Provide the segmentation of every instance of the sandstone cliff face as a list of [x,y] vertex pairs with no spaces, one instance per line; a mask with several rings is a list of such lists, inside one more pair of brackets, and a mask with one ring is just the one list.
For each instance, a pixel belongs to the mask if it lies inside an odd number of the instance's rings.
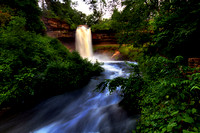
[[70,31],[70,27],[66,22],[53,18],[49,18],[43,17],[42,20],[43,21],[45,25],[47,30],[46,33],[49,36],[55,38],[69,38],[74,37],[74,33],[71,29]]
[[96,31],[98,32],[93,32],[92,34],[93,44],[117,44],[117,41],[115,37],[115,33],[110,31]]
[[[69,25],[65,22],[54,18],[50,18],[42,17],[42,21],[43,21],[45,25],[47,30],[46,33],[49,36],[55,38],[57,38],[63,42],[66,43],[66,42],[72,44],[75,42],[75,30],[71,30]],[[93,44],[116,44],[117,42],[115,37],[115,33],[110,31],[96,31],[98,32],[93,32],[92,35]]]

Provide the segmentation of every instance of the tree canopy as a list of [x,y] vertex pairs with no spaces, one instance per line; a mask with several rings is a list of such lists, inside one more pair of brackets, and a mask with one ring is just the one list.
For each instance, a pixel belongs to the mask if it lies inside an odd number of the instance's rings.
[[[86,25],[91,26],[96,24],[102,19],[103,11],[102,13],[103,8],[105,5],[106,4],[105,1],[97,2],[99,1],[93,0],[89,0],[83,1],[87,4],[90,5],[90,11],[91,9],[93,13],[91,15],[85,16],[87,15],[73,8],[73,6],[77,6],[75,5],[79,3],[72,2],[71,0],[63,0],[62,2],[58,0],[45,0],[41,1],[43,2],[43,13],[48,17],[52,17],[64,20],[65,21],[69,24],[70,24],[72,29],[74,29],[79,25],[88,24]],[[46,2],[46,6],[44,6],[45,4]],[[103,4],[100,3],[102,2]],[[98,6],[100,5],[101,7]]]
[[154,54],[158,53],[165,56],[170,57],[174,57],[177,55],[182,55],[187,57],[191,56],[198,57],[198,52],[195,47],[197,47],[195,42],[199,42],[199,38],[197,36],[199,33],[199,20],[198,14],[200,13],[199,6],[199,2],[192,0],[188,1],[176,0],[170,1],[166,0],[164,1],[154,0],[150,1],[144,0],[135,0],[131,1],[127,0],[122,3],[125,5],[124,11],[120,12],[115,9],[112,16],[113,22],[113,27],[118,33],[120,43],[133,44],[131,45],[143,47],[148,45],[147,49],[147,53],[154,53]]
[[199,16],[200,12],[200,1],[194,0],[131,0],[125,0],[123,3],[125,7],[121,12],[115,9],[111,19],[112,21],[111,28],[117,32],[117,36],[119,44],[126,44],[138,49],[138,53],[136,53],[134,58],[139,63],[136,65],[130,64],[133,68],[133,72],[129,78],[116,78],[113,80],[106,80],[97,87],[101,91],[108,85],[110,92],[120,86],[123,98],[121,105],[134,114],[139,113],[140,115],[137,126],[134,132],[151,133],[149,132],[170,133],[174,132],[193,133],[200,132],[200,119],[199,115],[200,105],[200,76],[198,62],[195,68],[188,66],[188,58],[200,58],[198,47],[200,39],[198,36],[200,33],[200,20]]
[[38,0],[13,0],[15,1],[11,0],[0,0],[0,5],[6,5],[12,8],[12,9],[16,9],[17,10],[17,14],[25,18],[26,18],[26,29],[32,31],[39,33],[43,33],[45,28],[43,23],[40,20],[41,11],[38,5]]

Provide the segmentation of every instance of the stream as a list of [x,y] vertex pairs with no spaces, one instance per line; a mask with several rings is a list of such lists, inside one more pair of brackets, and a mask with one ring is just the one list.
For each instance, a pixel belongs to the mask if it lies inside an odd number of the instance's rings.
[[96,86],[105,79],[112,79],[119,76],[124,77],[129,76],[129,68],[125,62],[121,61],[111,61],[103,63],[105,64],[102,66],[105,70],[101,75],[97,77],[93,77],[88,84],[83,88],[74,92],[68,93],[62,95],[56,96],[45,101],[38,105],[34,108],[28,111],[19,114],[15,116],[11,119],[0,125],[0,133],[129,133],[135,128],[136,122],[136,118],[130,117],[125,110],[121,108],[118,104],[122,99],[119,95],[120,88],[116,88],[118,89],[110,95],[108,90],[102,93],[96,92],[94,90]]

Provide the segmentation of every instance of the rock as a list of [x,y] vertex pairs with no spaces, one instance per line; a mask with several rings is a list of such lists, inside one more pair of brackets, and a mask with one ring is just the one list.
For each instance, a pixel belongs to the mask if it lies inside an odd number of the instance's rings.
[[[75,34],[76,30],[74,30],[70,29],[70,25],[68,24],[64,21],[54,18],[51,18],[43,17],[41,18],[44,23],[46,27],[46,34],[51,37],[56,38],[58,39],[69,48],[74,48],[75,42]],[[99,44],[117,44],[117,41],[115,37],[115,32],[114,32],[110,30],[106,30],[102,31],[98,31],[92,32],[92,42],[94,45]],[[78,25],[81,26],[87,26],[85,25]],[[68,44],[71,46],[67,46]]]
[[47,30],[46,29],[46,34],[51,37],[56,38],[74,38],[74,33],[73,33],[74,31],[70,29],[70,25],[69,25],[65,22],[55,18],[50,18],[42,17],[42,21],[43,21],[45,25]]

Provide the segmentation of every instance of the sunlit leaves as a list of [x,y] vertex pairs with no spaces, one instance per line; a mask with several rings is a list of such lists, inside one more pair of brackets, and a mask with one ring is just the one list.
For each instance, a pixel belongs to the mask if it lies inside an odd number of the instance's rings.
[[177,115],[179,112],[180,111],[176,111],[172,113],[171,116]]
[[187,123],[194,123],[194,122],[193,118],[189,116],[186,114],[184,115],[182,120]]

